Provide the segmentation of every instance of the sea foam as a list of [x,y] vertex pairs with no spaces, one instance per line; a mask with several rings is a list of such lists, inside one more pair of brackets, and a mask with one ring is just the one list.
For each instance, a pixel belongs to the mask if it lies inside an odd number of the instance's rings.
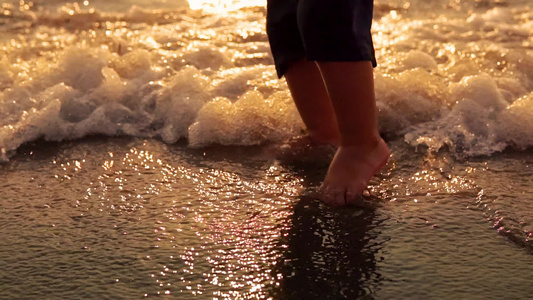
[[[68,3],[55,11],[42,9],[12,12],[5,23],[8,32],[0,42],[3,55],[0,61],[0,146],[4,160],[22,144],[39,138],[56,141],[81,138],[88,135],[125,135],[160,138],[169,143],[185,138],[194,147],[216,144],[229,145],[252,145],[282,141],[303,131],[304,127],[284,82],[276,77],[265,31],[265,8],[244,8],[219,14],[181,9],[153,10],[135,7],[125,12],[105,12]],[[392,7],[378,5],[379,17],[375,19],[373,30],[379,67],[375,69],[375,83],[380,131],[390,137],[402,137],[412,146],[425,145],[435,152],[446,146],[459,156],[486,155],[509,148],[520,150],[533,146],[533,53],[530,49],[533,23],[527,7],[477,9],[468,17],[457,15],[412,16]]]

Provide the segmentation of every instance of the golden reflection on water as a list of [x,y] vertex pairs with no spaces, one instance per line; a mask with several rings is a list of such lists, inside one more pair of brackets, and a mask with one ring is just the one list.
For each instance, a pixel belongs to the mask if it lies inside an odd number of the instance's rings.
[[[123,215],[142,224],[147,212],[152,215],[151,233],[146,232],[142,235],[132,232],[126,233],[133,238],[139,238],[141,242],[135,240],[135,247],[146,247],[145,242],[150,243],[150,249],[143,254],[143,261],[153,267],[148,275],[153,284],[144,296],[189,294],[193,296],[206,295],[221,299],[266,299],[273,288],[279,286],[283,277],[276,265],[282,257],[285,245],[279,241],[285,237],[290,227],[291,206],[302,187],[302,179],[291,176],[281,167],[274,164],[262,170],[254,179],[215,167],[193,167],[184,162],[167,163],[154,152],[133,147],[123,154],[109,152],[100,165],[104,170],[88,191],[81,205],[86,208],[88,213],[95,209],[104,214]],[[82,162],[73,161],[66,163],[80,169]]]
[[240,9],[246,7],[262,6],[266,6],[266,0],[188,0],[190,8],[194,10],[199,10],[201,9],[207,12],[214,13],[223,13]]

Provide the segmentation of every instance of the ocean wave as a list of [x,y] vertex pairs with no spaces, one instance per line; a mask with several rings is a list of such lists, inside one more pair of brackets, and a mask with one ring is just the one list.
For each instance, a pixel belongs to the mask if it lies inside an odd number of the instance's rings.
[[[0,146],[4,160],[23,143],[42,138],[55,141],[75,139],[94,134],[158,137],[169,143],[185,137],[194,148],[211,144],[250,145],[282,141],[302,132],[304,128],[284,82],[276,77],[264,27],[265,8],[244,8],[219,14],[183,9],[148,9],[133,7],[127,12],[104,12],[69,3],[55,10],[23,10],[16,13],[6,5],[2,9],[11,11],[10,18],[2,19],[6,36],[0,42],[3,55],[0,61]],[[444,10],[429,16],[410,14],[408,8],[378,7],[374,25],[375,48],[380,66],[375,71],[377,104],[381,133],[393,137],[402,137],[412,146],[425,145],[433,151],[446,147],[460,156],[488,155],[509,148],[520,150],[533,146],[533,85],[532,14],[526,5],[480,9],[466,17],[457,12],[449,13]]]

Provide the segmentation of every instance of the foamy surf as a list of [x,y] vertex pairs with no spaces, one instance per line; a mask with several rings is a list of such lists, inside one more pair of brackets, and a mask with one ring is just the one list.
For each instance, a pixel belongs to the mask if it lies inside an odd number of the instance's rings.
[[[0,64],[0,147],[3,161],[22,144],[41,138],[53,141],[76,139],[95,134],[114,136],[122,135],[160,138],[169,144],[185,137],[194,148],[211,144],[234,145],[254,145],[281,141],[301,133],[303,126],[284,83],[276,78],[264,27],[265,7],[228,7],[223,13],[209,10],[207,1],[203,11],[180,8],[147,9],[136,6],[125,12],[102,11],[87,5],[67,4],[54,9],[45,6],[20,8],[10,3],[3,6],[5,37],[0,43],[3,54]],[[520,150],[533,146],[533,84],[532,15],[527,5],[503,7],[473,8],[470,13],[453,11],[413,16],[408,7],[377,4],[373,29],[379,66],[376,70],[376,92],[381,132],[389,136],[402,137],[412,146],[425,145],[433,151],[446,147],[460,156],[488,155],[509,148]]]

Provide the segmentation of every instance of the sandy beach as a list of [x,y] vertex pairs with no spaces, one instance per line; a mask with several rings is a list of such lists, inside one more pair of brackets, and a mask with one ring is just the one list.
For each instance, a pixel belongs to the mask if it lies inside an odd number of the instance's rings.
[[172,299],[529,299],[532,293],[533,259],[533,14],[527,1],[376,1],[373,29],[378,65],[375,72],[379,127],[393,153],[387,166],[371,181],[365,194],[366,208],[334,208],[324,205],[315,194],[327,169],[328,157],[309,150],[289,160],[277,156],[285,140],[303,133],[303,125],[284,82],[276,77],[264,27],[265,7],[261,1],[60,1],[8,1],[0,7],[0,204],[0,299],[133,299],[162,296]]

